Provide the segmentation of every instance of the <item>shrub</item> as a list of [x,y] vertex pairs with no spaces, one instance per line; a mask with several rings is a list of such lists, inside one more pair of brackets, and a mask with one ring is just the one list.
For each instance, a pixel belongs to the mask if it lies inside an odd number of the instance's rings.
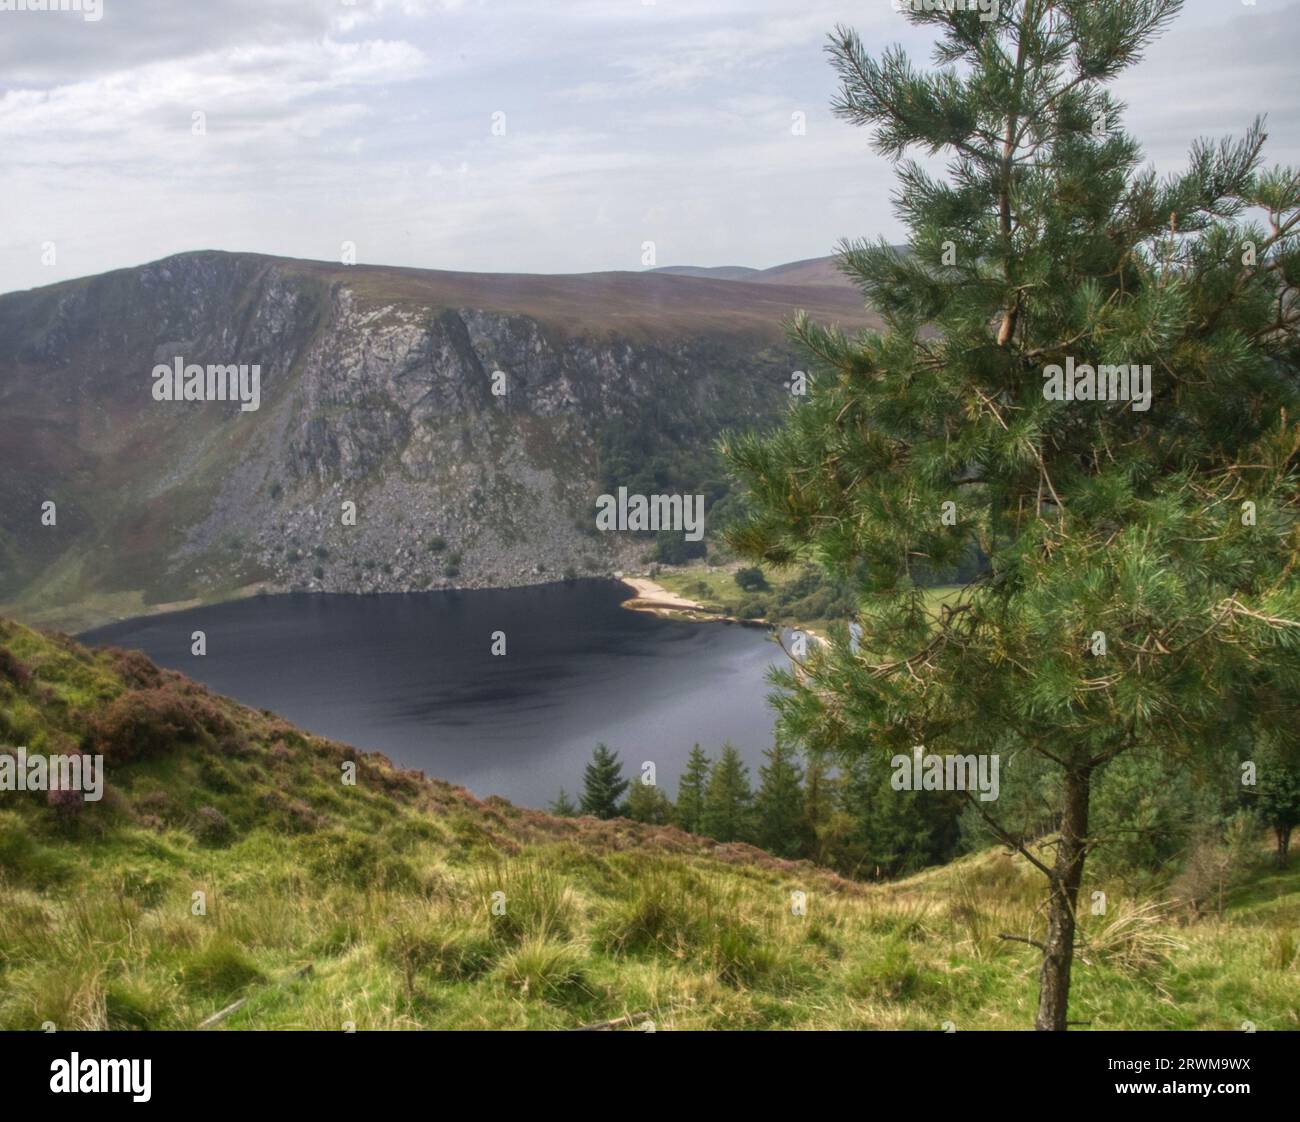
[[1170,895],[1175,902],[1187,907],[1194,915],[1200,915],[1210,909],[1221,915],[1227,893],[1259,864],[1259,856],[1253,844],[1259,828],[1244,811],[1233,817],[1224,831],[1204,827],[1189,848],[1184,866],[1170,886]]
[[242,734],[235,729],[218,737],[217,746],[219,752],[224,756],[232,758],[243,758],[250,754],[251,746]]
[[55,789],[51,788],[46,793],[46,803],[66,824],[79,817],[85,809],[87,804],[82,791],[62,788]]
[[31,681],[32,673],[29,667],[23,662],[7,647],[0,647],[0,678],[5,678],[20,688],[25,688]]
[[162,676],[159,668],[141,651],[112,648],[107,652],[112,671],[128,686],[135,689],[156,688],[162,684]]
[[762,570],[756,567],[740,568],[734,575],[734,582],[743,590],[749,592],[760,591],[768,589],[769,585]]
[[706,545],[704,541],[687,541],[682,533],[664,530],[657,533],[655,550],[647,559],[670,565],[682,565],[694,558],[704,557],[706,553]]
[[100,716],[93,718],[88,736],[95,750],[117,764],[156,757],[170,751],[178,741],[196,739],[206,730],[216,733],[227,731],[228,723],[215,707],[171,685],[158,688],[131,690],[119,695]]
[[267,812],[267,821],[278,829],[291,834],[308,834],[322,828],[327,824],[327,820],[315,811],[310,804],[301,799],[287,797],[279,791],[273,789],[262,796],[261,803]]
[[226,846],[233,838],[233,830],[225,816],[213,806],[203,806],[197,813],[197,823],[194,830],[195,835],[201,844],[214,847]]

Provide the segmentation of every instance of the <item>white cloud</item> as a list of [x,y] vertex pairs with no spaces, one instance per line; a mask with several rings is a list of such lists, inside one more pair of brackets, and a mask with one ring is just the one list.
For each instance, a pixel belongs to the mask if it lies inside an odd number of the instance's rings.
[[[355,240],[364,261],[442,268],[553,272],[639,267],[640,242],[656,240],[660,263],[766,264],[828,252],[839,237],[901,233],[890,208],[893,170],[869,149],[869,136],[829,115],[834,79],[822,47],[837,21],[856,26],[874,51],[898,39],[926,65],[930,33],[910,25],[883,0],[867,5],[844,0],[660,0],[584,0],[542,5],[533,0],[209,0],[198,6],[163,0],[105,0],[105,19],[96,24],[8,15],[0,39],[0,143],[6,155],[6,226],[0,242],[0,291],[130,264],[178,251],[209,247],[334,258],[341,240]],[[1177,168],[1193,136],[1242,129],[1259,108],[1271,109],[1271,159],[1300,163],[1291,38],[1300,5],[1190,0],[1183,18],[1116,89],[1131,105],[1128,122],[1163,171]],[[58,267],[40,266],[41,243],[58,243]],[[791,136],[790,114],[807,114],[807,134]],[[495,111],[506,113],[506,135],[490,133]],[[206,135],[190,132],[195,111],[206,113]]]

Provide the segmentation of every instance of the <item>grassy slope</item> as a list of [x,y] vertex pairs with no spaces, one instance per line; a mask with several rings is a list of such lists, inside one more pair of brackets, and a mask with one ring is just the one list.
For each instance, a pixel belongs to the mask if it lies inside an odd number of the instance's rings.
[[[87,651],[70,641],[0,621],[0,741],[50,753],[74,747],[88,728],[104,744],[111,788],[104,800],[68,816],[35,794],[0,793],[0,1028],[192,1027],[241,996],[248,999],[223,1028],[567,1027],[647,1011],[661,1028],[791,1027],[1021,1029],[1033,1020],[1035,953],[996,934],[1032,931],[1041,885],[1019,860],[991,851],[889,886],[864,886],[759,852],[622,821],[564,820],[470,795],[215,696],[137,655]],[[1297,1028],[1299,872],[1260,877],[1236,895],[1222,918],[1182,925],[1108,883],[1110,917],[1085,920],[1091,946],[1079,971],[1072,1015],[1101,1027]],[[147,725],[122,724],[148,695],[188,730],[150,748]],[[791,915],[790,893],[808,893],[807,916]],[[357,763],[357,785],[340,782],[343,763]],[[207,915],[192,915],[192,893],[206,893]],[[490,914],[494,892],[505,892],[505,915]]]

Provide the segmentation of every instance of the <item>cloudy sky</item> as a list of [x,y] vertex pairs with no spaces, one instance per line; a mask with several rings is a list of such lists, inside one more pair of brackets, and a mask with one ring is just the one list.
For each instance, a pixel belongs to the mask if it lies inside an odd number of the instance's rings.
[[[641,268],[642,242],[655,242],[658,264],[768,265],[828,253],[839,237],[902,233],[889,205],[892,169],[869,149],[867,133],[835,120],[826,109],[835,84],[823,52],[826,32],[838,21],[856,26],[874,51],[899,41],[925,59],[928,36],[879,0],[204,0],[104,0],[100,21],[62,13],[0,10],[1,291],[30,287],[205,247],[337,260],[342,242],[353,242],[360,262],[488,271],[566,272]],[[1175,170],[1194,136],[1239,132],[1260,110],[1269,112],[1271,161],[1300,164],[1299,0],[1187,0],[1184,16],[1116,90],[1130,104],[1129,123],[1159,170]],[[806,132],[792,133],[794,113],[806,114]]]

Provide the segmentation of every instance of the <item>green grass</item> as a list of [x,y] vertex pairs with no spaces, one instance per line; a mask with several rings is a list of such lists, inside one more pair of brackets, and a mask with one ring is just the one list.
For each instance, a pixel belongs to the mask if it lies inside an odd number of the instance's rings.
[[[97,652],[0,621],[0,644],[15,661],[0,660],[0,742],[64,749],[95,729],[107,737],[109,793],[68,817],[32,793],[0,793],[0,1028],[189,1029],[242,998],[219,1028],[565,1028],[644,1013],[661,1029],[787,1028],[1014,1029],[1033,1024],[1037,953],[998,934],[1035,934],[1041,921],[1042,878],[1020,860],[992,850],[893,884],[862,886],[811,866],[628,821],[560,820],[428,779],[212,695],[138,658]],[[1256,874],[1231,893],[1222,917],[1194,921],[1120,881],[1087,884],[1108,894],[1108,916],[1087,917],[1070,1016],[1099,1028],[1298,1028],[1300,868]],[[160,690],[196,720],[167,747],[114,763],[115,741],[99,719],[143,688]],[[807,895],[806,915],[791,914],[796,890]],[[356,786],[341,782],[346,763],[357,766]]]
[[[798,565],[784,567],[760,566],[771,589],[758,592],[745,591],[735,582],[735,571],[743,567],[739,562],[712,570],[703,564],[676,568],[660,568],[653,579],[669,591],[700,603],[704,609],[718,615],[740,618],[742,605],[757,599],[774,605],[780,592],[799,579],[801,572]],[[770,622],[800,627],[824,636],[834,621],[817,617],[797,617],[775,610],[766,617]],[[924,590],[926,602],[932,611],[940,604],[955,598],[959,591],[959,586],[944,586]]]

